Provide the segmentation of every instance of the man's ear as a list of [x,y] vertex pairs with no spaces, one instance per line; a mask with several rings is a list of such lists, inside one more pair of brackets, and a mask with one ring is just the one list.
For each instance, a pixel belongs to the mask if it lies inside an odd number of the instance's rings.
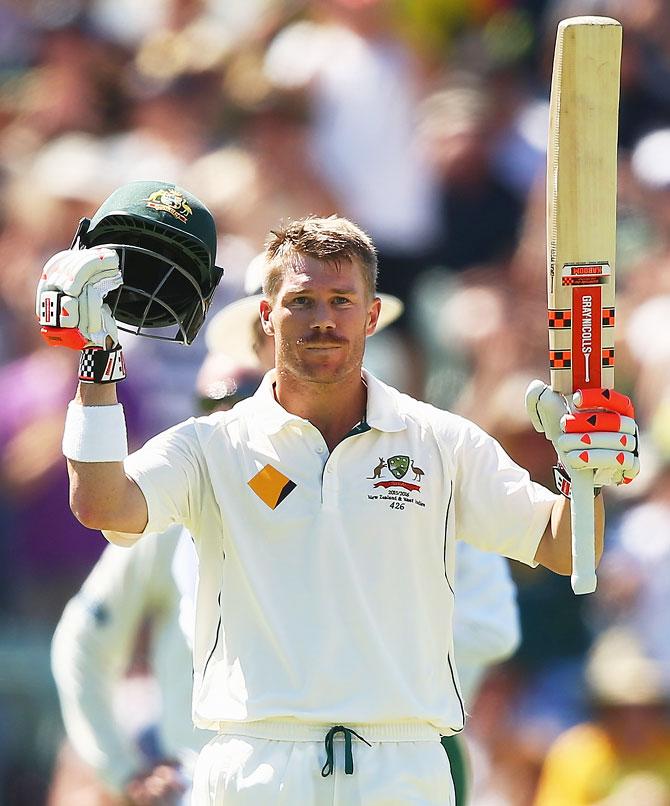
[[375,331],[379,317],[381,308],[381,300],[375,296],[368,311],[366,326],[366,336],[372,335]]
[[271,317],[272,307],[267,300],[263,299],[260,303],[260,316],[263,329],[266,335],[273,336],[274,334],[274,329]]

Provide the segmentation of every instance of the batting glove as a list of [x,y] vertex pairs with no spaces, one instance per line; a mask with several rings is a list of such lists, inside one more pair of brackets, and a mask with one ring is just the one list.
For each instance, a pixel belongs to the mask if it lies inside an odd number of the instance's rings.
[[556,481],[560,492],[569,496],[570,487],[569,474],[571,470],[589,469],[594,471],[594,488],[629,483],[639,474],[638,432],[633,405],[628,397],[613,390],[601,388],[579,390],[572,395],[572,412],[563,396],[538,379],[530,383],[526,392],[526,408],[535,430],[545,435],[555,447],[559,461]]
[[92,346],[106,349],[108,336],[115,347],[118,343],[118,330],[110,309],[104,302],[105,295],[122,285],[123,279],[119,267],[119,257],[115,251],[107,248],[80,249],[65,250],[54,255],[45,265],[38,285],[36,297],[36,311],[42,330],[42,334],[49,343],[79,349]]

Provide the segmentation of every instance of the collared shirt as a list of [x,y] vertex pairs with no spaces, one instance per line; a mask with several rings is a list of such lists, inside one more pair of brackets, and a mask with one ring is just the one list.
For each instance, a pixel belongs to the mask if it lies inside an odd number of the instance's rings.
[[[364,372],[368,390],[366,428],[358,428],[330,453],[321,434],[310,422],[284,410],[274,398],[272,371],[255,394],[229,411],[188,421],[156,437],[126,460],[126,470],[144,492],[150,516],[146,532],[159,532],[175,521],[187,525],[197,544],[200,573],[194,653],[194,720],[199,727],[217,728],[221,723],[286,717],[339,724],[413,720],[429,721],[445,734],[463,729],[464,713],[453,655],[452,625],[455,536],[481,548],[531,564],[556,496],[530,480],[526,471],[514,464],[493,439],[464,419],[403,395]],[[108,539],[126,542],[128,537],[107,533]]]

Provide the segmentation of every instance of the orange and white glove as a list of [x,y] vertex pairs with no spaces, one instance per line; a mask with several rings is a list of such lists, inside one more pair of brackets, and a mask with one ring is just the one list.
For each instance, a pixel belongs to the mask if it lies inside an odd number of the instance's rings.
[[111,338],[112,346],[118,345],[118,330],[110,309],[104,302],[105,296],[123,284],[118,255],[114,250],[106,248],[68,249],[55,254],[45,265],[37,288],[36,301],[36,312],[43,336],[50,344],[78,349],[94,346],[104,349],[108,346],[107,337]]
[[572,470],[590,469],[594,472],[593,483],[597,491],[603,486],[629,483],[639,474],[638,433],[633,404],[628,397],[614,390],[601,388],[579,390],[572,395],[569,408],[565,398],[541,381],[533,380],[526,391],[526,407],[533,426],[553,443],[559,459],[556,480],[560,492],[569,496],[570,490],[569,475]]
[[42,335],[49,344],[81,350],[78,379],[85,383],[115,383],[126,378],[125,362],[119,341],[117,325],[109,307],[104,301],[107,294],[121,286],[123,281],[118,254],[112,249],[100,247],[89,249],[68,249],[54,255],[45,265],[37,288],[36,299],[36,311]]

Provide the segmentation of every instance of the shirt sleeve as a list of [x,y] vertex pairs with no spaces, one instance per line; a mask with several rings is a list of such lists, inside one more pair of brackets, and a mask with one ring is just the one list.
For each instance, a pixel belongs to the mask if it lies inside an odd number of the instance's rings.
[[52,669],[58,692],[67,735],[78,754],[94,769],[110,789],[120,792],[131,776],[143,768],[143,760],[131,738],[117,723],[113,709],[114,689],[128,667],[142,619],[150,608],[151,584],[155,576],[153,563],[155,542],[147,540],[129,550],[113,546],[107,547],[77,595],[68,603],[56,629],[52,644]]
[[[182,524],[192,530],[193,519],[202,509],[201,495],[207,483],[195,428],[195,421],[191,419],[166,431],[151,439],[141,448],[127,457],[124,463],[126,475],[135,481],[141,490],[147,503],[148,521],[143,534],[163,532],[174,524]],[[141,536],[111,531],[103,531],[104,536],[111,542],[123,546],[132,545]]]
[[552,508],[558,496],[531,480],[527,471],[518,465],[507,455],[498,442],[473,423],[462,421],[464,425],[456,441],[454,453],[456,464],[455,476],[456,537],[483,550],[503,555],[534,567],[538,564],[534,560],[539,543],[549,520]]

